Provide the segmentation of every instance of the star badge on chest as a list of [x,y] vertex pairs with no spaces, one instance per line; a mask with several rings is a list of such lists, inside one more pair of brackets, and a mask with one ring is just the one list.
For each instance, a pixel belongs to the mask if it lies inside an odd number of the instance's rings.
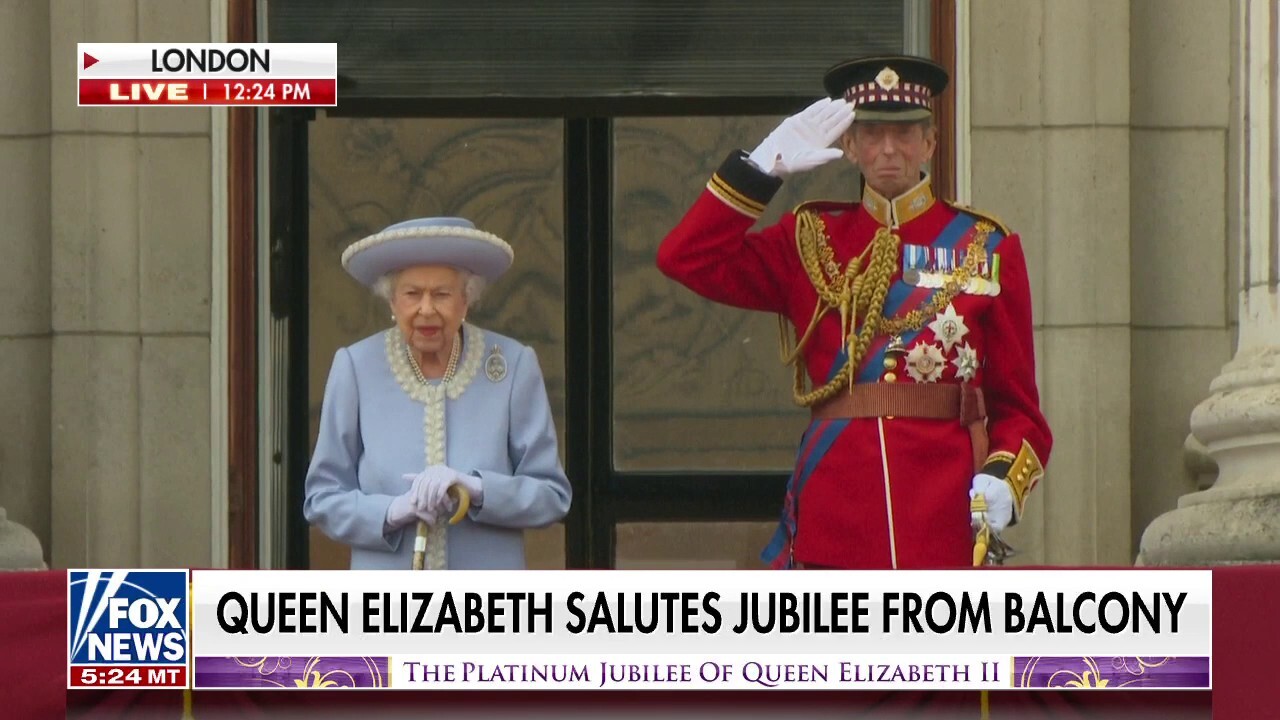
[[936,345],[921,343],[914,346],[907,355],[907,367],[909,375],[918,382],[935,382],[940,379],[946,364],[943,352]]
[[952,360],[952,364],[956,367],[956,376],[964,381],[972,381],[979,366],[977,354],[977,351],[966,342],[962,347],[957,348],[957,356]]
[[943,350],[948,353],[969,331],[962,316],[957,314],[953,304],[949,303],[944,311],[937,313],[935,319],[928,326],[935,336],[943,345]]

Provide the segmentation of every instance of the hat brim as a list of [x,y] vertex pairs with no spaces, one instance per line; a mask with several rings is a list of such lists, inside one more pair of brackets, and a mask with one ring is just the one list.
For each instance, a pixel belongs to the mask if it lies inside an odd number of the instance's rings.
[[495,235],[473,228],[441,226],[388,229],[358,241],[347,248],[342,257],[343,267],[355,280],[370,288],[378,279],[392,272],[419,265],[447,265],[464,269],[492,281],[499,277],[509,269],[513,261],[513,252],[510,245]]
[[930,109],[921,107],[899,110],[883,110],[866,107],[855,107],[855,117],[854,122],[875,122],[879,123],[908,122],[920,122],[933,116]]

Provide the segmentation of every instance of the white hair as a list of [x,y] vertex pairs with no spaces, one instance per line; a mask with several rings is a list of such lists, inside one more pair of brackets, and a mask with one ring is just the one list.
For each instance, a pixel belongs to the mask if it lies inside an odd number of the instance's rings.
[[472,308],[481,298],[488,286],[488,280],[484,277],[467,270],[461,270],[464,277],[464,292],[466,299],[468,309]]
[[[489,285],[487,279],[464,268],[455,267],[462,278],[467,309],[471,309],[479,300]],[[388,273],[378,278],[374,283],[372,287],[374,294],[391,304],[396,281],[401,271],[397,270]]]

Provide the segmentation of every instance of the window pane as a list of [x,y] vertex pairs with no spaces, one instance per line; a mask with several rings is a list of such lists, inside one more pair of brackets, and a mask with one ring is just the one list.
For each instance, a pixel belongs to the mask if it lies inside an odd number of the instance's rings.
[[[843,57],[901,52],[906,41],[904,0],[792,0],[784,5],[772,0],[562,0],[553,4],[513,0],[270,0],[268,30],[272,42],[335,42],[340,45],[339,72],[351,85],[339,91],[339,98],[486,97],[589,97],[629,95],[704,96],[785,96],[821,93],[820,72]],[[762,51],[761,38],[768,38],[768,51]]]
[[565,530],[563,522],[547,528],[530,530],[525,530],[525,542],[526,564],[529,569],[565,569]]
[[[763,470],[788,470],[793,462],[795,448],[808,416],[791,400],[792,372],[780,364],[777,316],[720,306],[704,299],[663,276],[654,265],[658,245],[689,208],[721,161],[735,148],[754,148],[783,118],[698,118],[619,119],[615,125],[614,266],[614,324],[615,466],[623,470]],[[835,162],[788,180],[756,227],[761,229],[806,198],[851,199],[857,194],[857,174],[847,163]]]
[[[341,267],[340,254],[352,242],[395,222],[420,216],[455,215],[465,217],[508,241],[515,250],[514,267],[488,290],[467,320],[530,345],[538,352],[559,434],[564,433],[563,126],[559,120],[418,119],[356,120],[321,117],[310,125],[310,282],[309,297],[311,438],[314,444],[328,368],[337,349],[390,326],[388,305],[351,279]],[[345,567],[347,552],[313,531],[312,562]],[[563,540],[554,541],[559,527],[543,532],[529,553],[545,565],[557,554],[563,566]]]
[[617,526],[616,569],[762,569],[766,566],[759,559],[760,552],[772,537],[776,522],[715,522],[689,523],[624,523]]

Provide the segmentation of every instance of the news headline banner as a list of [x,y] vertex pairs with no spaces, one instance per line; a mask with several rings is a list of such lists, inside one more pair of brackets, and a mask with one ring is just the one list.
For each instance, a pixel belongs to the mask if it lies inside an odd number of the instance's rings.
[[79,107],[133,106],[299,106],[322,107],[336,106],[337,64],[337,43],[78,43],[76,59]]
[[1024,687],[1210,688],[1211,574],[1208,570],[1024,571],[963,571],[811,571],[780,574],[770,572],[554,571],[347,572],[201,571],[192,572],[193,687],[199,688],[349,687],[411,689],[986,689]]

